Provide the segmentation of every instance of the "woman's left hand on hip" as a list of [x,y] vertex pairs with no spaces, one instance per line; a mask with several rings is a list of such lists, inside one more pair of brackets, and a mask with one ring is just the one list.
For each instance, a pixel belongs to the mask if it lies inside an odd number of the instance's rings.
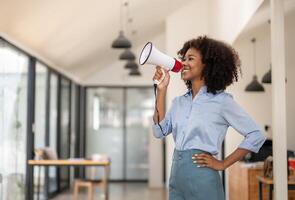
[[192,156],[192,160],[197,166],[198,167],[207,167],[220,171],[224,170],[224,162],[217,159],[213,156],[208,154],[202,153],[200,154],[195,154]]

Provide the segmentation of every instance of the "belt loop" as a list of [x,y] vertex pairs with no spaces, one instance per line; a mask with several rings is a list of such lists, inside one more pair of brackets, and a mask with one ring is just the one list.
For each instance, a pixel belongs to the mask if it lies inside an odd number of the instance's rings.
[[178,160],[181,160],[183,156],[183,152],[179,151],[178,156]]

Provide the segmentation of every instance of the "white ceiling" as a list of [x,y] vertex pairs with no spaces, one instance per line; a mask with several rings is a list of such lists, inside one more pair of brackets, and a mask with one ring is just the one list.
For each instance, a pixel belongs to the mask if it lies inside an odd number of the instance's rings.
[[[0,34],[46,62],[67,73],[76,76],[76,80],[79,80],[79,72],[95,68],[98,70],[114,60],[118,55],[117,50],[111,49],[111,43],[117,37],[120,26],[120,10],[121,0],[110,0],[106,1],[96,0],[24,0],[0,0]],[[128,13],[126,13],[126,6],[124,16],[129,15],[134,21],[128,25],[128,33],[134,45],[142,44],[150,38],[164,31],[165,29],[165,17],[190,0],[129,0],[129,6]],[[135,30],[135,34],[130,33]]]

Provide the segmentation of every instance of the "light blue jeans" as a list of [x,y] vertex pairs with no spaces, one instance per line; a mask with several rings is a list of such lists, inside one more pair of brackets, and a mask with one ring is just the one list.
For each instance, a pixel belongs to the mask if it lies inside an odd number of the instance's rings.
[[197,164],[193,163],[192,157],[194,154],[207,153],[203,151],[194,149],[192,150],[185,150],[181,151],[177,150],[174,150],[173,159],[170,177],[169,184],[169,200],[224,200],[224,194],[223,187],[219,173],[219,172],[213,169],[205,167],[197,167]]

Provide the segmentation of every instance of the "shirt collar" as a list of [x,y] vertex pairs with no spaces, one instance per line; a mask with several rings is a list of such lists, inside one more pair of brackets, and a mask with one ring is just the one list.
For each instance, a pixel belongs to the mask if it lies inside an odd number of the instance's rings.
[[205,85],[203,85],[200,89],[198,93],[201,95],[202,94],[207,93],[207,86]]
[[186,93],[183,95],[186,97],[191,95],[191,89],[188,89]]
[[[205,85],[203,85],[200,89],[197,95],[201,95],[207,93],[207,86]],[[186,96],[191,96],[192,94],[192,89],[188,89],[188,91],[183,95]]]

